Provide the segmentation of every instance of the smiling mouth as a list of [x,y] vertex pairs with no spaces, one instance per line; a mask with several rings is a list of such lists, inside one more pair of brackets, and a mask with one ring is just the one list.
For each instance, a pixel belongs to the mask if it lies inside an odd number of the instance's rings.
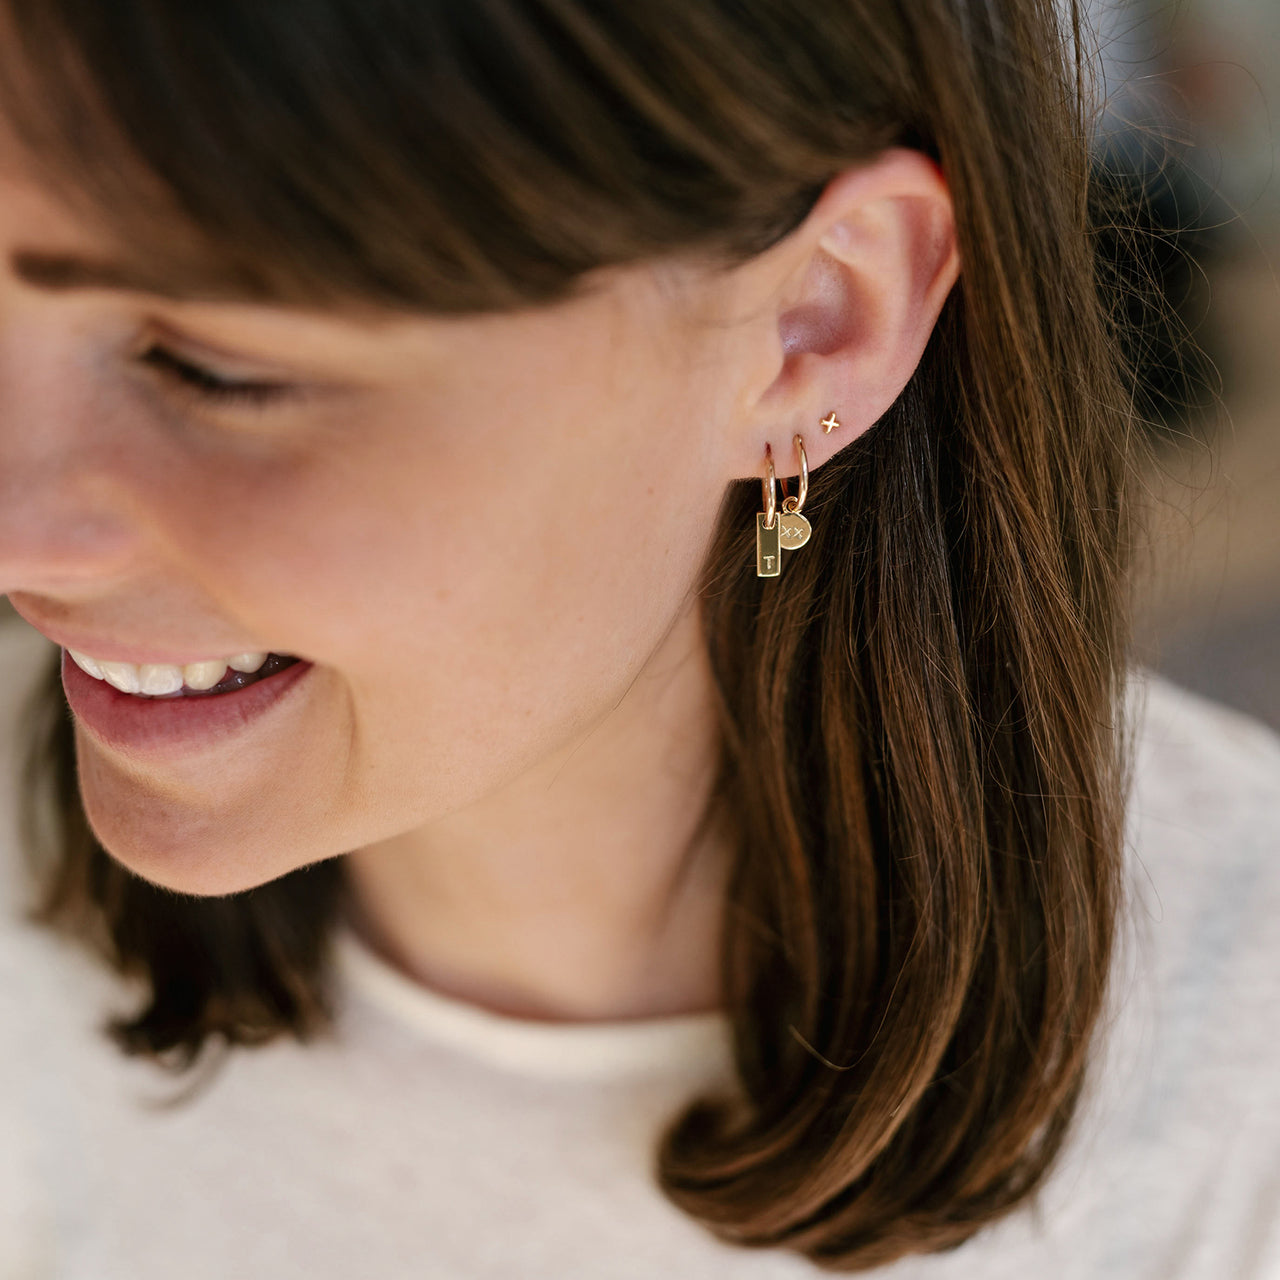
[[[121,692],[145,700],[167,700],[183,698],[205,698],[234,692],[259,682],[300,661],[296,656],[274,653],[238,656],[225,663],[198,663],[188,668],[103,662],[72,650],[66,651],[79,668],[94,679],[110,685]],[[213,668],[217,666],[225,668],[220,676]]]

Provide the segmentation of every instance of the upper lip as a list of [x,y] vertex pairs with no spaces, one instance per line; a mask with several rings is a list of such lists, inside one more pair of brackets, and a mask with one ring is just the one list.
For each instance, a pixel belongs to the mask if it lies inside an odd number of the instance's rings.
[[153,644],[134,644],[49,625],[33,616],[29,608],[20,608],[14,603],[15,610],[34,628],[54,643],[101,661],[127,663],[140,666],[149,664],[183,666],[196,662],[216,660],[246,652],[271,652],[262,648],[240,647],[203,647],[190,646],[158,648]]

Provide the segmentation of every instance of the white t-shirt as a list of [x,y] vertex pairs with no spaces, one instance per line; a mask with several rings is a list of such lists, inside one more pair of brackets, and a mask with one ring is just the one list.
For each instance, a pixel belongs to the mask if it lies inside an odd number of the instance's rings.
[[[16,836],[12,833],[13,706],[52,647],[24,627],[0,627],[0,763],[8,790],[0,795],[0,859],[6,868],[0,926],[0,1279],[16,1280],[379,1280],[387,1276],[530,1280],[785,1280],[822,1274],[800,1256],[727,1247],[664,1199],[652,1179],[652,1144],[661,1125],[700,1087],[731,1069],[726,1021],[715,1013],[629,1023],[572,1025],[525,1022],[449,1000],[406,979],[344,933],[338,949],[338,1018],[332,1035],[304,1047],[288,1039],[232,1052],[206,1088],[174,1106],[157,1105],[181,1088],[149,1062],[125,1059],[98,1030],[107,1011],[132,1008],[134,992],[77,948],[19,920]],[[1144,674],[1146,710],[1130,810],[1129,875],[1132,897],[1118,955],[1113,1012],[1069,1143],[1040,1197],[949,1253],[905,1259],[874,1274],[894,1280],[1279,1280],[1280,1244],[1280,738],[1254,722]]]

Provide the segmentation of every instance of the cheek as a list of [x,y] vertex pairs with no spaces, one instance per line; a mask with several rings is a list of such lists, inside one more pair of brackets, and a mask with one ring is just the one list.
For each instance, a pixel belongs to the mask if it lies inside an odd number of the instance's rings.
[[481,520],[467,533],[458,519],[396,529],[399,554],[375,557],[376,572],[344,542],[334,555],[351,555],[333,580],[360,584],[351,596],[318,588],[314,628],[333,644],[329,656],[351,694],[357,746],[352,757],[353,803],[363,811],[395,814],[400,826],[427,821],[490,793],[581,733],[617,703],[681,605],[687,590],[658,531],[655,545],[643,546],[616,501],[593,512],[590,504],[558,519],[542,519],[515,504],[495,504],[487,532]]
[[630,399],[628,417],[605,417],[596,394],[559,400],[554,420],[519,420],[516,394],[437,406],[444,421],[486,423],[468,434],[427,431],[409,414],[371,425],[359,443],[273,466],[207,465],[190,469],[180,494],[156,507],[174,552],[224,614],[273,649],[309,658],[323,674],[294,733],[265,741],[229,775],[174,772],[164,785],[129,780],[89,752],[84,788],[92,822],[111,851],[148,879],[197,892],[227,892],[421,825],[491,793],[582,733],[616,706],[675,618],[687,607],[724,485],[711,474],[694,475],[681,424],[694,411]]

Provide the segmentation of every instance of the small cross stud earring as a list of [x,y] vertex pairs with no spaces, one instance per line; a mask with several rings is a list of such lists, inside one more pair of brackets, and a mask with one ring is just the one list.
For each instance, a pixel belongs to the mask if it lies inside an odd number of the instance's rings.
[[839,428],[840,424],[833,409],[827,417],[821,421],[821,426],[823,427],[824,433],[828,433],[835,428]]

